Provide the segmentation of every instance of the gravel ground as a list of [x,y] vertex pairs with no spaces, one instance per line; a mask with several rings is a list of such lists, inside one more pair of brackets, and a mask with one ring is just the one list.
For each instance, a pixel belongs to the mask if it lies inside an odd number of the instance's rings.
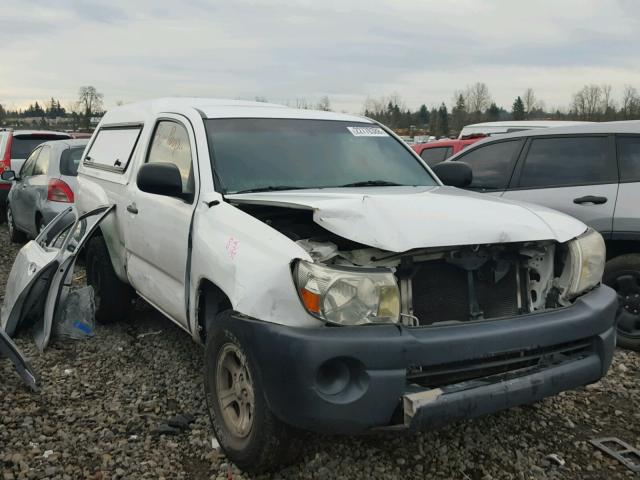
[[[41,393],[32,394],[23,386],[8,360],[0,359],[0,469],[4,480],[31,478],[73,479],[78,478],[105,479],[109,478],[234,479],[249,478],[227,462],[223,455],[211,447],[211,434],[201,380],[203,351],[185,333],[149,308],[140,307],[131,322],[97,327],[97,337],[85,341],[56,340],[43,355],[38,353],[28,335],[16,340],[44,381]],[[528,406],[456,424],[436,431],[414,435],[389,434],[354,437],[322,437],[309,442],[300,462],[275,474],[258,478],[349,479],[361,478],[410,479],[574,478],[579,479],[632,478],[634,474],[614,460],[593,449],[588,439],[615,436],[640,448],[640,354],[617,351],[611,372],[600,383]],[[163,420],[180,413],[192,414],[196,418],[189,431],[175,435],[160,435],[154,432]],[[0,292],[4,287],[17,248],[9,244],[5,226],[0,227]],[[563,467],[548,457],[556,453],[565,463]],[[140,337],[140,333],[161,332]]]

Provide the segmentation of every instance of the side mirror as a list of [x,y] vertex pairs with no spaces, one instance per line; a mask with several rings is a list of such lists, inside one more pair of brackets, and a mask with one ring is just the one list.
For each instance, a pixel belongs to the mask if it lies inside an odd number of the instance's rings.
[[463,188],[468,186],[471,184],[473,177],[472,171],[468,164],[457,161],[441,162],[431,168],[442,182],[443,184],[456,187]]
[[5,170],[1,173],[0,178],[1,176],[2,180],[9,181],[13,181],[17,179],[17,177],[15,171],[11,170]]
[[155,163],[149,163],[145,164],[139,169],[137,177],[137,185],[140,190],[144,192],[161,195],[177,197],[182,197],[182,180],[180,172],[178,168],[175,164],[166,162],[159,162]]

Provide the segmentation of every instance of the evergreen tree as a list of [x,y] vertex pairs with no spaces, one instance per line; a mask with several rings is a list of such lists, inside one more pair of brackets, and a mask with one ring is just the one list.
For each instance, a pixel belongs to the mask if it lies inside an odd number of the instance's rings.
[[432,108],[429,115],[429,126],[428,130],[431,135],[437,135],[437,129],[438,111],[434,108]]
[[418,112],[417,118],[417,122],[419,126],[423,128],[426,127],[429,123],[429,112],[425,104],[422,104]]
[[437,121],[437,125],[436,129],[438,133],[438,136],[448,136],[449,134],[448,113],[447,108],[443,102],[438,110]]
[[514,102],[513,104],[512,111],[512,115],[514,120],[524,120],[526,115],[524,104],[520,96],[518,96]]
[[486,116],[488,121],[495,121],[499,120],[500,114],[500,108],[494,103],[496,102],[492,102],[490,106],[487,110],[486,112]]
[[467,113],[465,101],[464,97],[462,93],[460,93],[456,101],[456,105],[453,107],[451,116],[452,118],[452,126],[455,131],[459,131],[466,125],[467,117]]

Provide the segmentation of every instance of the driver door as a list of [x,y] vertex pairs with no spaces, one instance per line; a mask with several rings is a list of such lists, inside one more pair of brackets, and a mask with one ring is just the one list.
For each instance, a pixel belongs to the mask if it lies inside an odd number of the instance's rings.
[[167,316],[188,330],[186,281],[191,221],[197,196],[197,160],[194,134],[189,123],[180,115],[165,114],[157,121],[146,152],[145,163],[162,162],[175,164],[180,171],[182,179],[182,198],[144,192],[138,189],[136,184],[132,184],[126,210],[125,244],[127,249],[127,272],[130,282],[142,297],[146,299]]
[[32,206],[29,205],[29,200],[30,188],[36,163],[42,147],[38,147],[31,153],[23,164],[19,173],[12,187],[10,198],[11,210],[15,224],[23,231],[27,230],[30,231],[30,225]]

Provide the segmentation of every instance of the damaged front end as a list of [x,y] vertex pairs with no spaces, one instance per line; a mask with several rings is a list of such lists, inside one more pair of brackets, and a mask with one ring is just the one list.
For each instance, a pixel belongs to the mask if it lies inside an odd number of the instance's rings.
[[419,327],[451,323],[460,323],[509,317],[555,309],[571,305],[576,297],[599,284],[604,266],[604,242],[597,232],[590,230],[576,239],[563,243],[552,240],[414,249],[407,252],[392,252],[356,243],[328,231],[313,222],[304,210],[252,206],[249,211],[293,240],[309,254],[313,261],[298,260],[293,267],[293,275],[301,301],[309,313],[325,322],[342,325],[356,325],[374,323],[398,323],[408,327]]
[[[599,380],[610,365],[615,341],[614,315],[616,306],[615,293],[600,284],[605,259],[603,238],[591,229],[566,242],[555,239],[417,248],[402,252],[374,248],[333,233],[313,221],[309,210],[244,204],[239,207],[284,234],[309,254],[310,259],[293,260],[292,277],[301,303],[309,314],[318,319],[320,328],[296,329],[234,318],[248,330],[247,337],[267,339],[254,346],[256,355],[264,360],[269,400],[283,420],[302,428],[344,433],[383,428],[425,428],[530,402]],[[291,374],[281,381],[284,369]]]

